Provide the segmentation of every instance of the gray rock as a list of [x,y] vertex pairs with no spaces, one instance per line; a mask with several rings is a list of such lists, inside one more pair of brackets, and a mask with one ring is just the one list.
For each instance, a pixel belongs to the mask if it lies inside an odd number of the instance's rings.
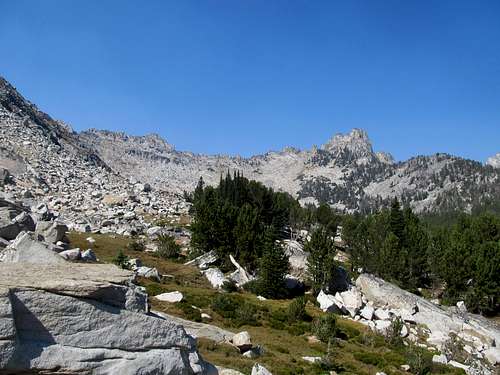
[[232,337],[232,341],[233,345],[237,347],[242,353],[252,348],[252,344],[250,335],[247,331],[243,331],[236,334]]
[[78,248],[73,248],[75,249],[71,249],[60,252],[60,253],[57,254],[64,259],[70,261],[76,261],[81,259],[82,253],[81,255],[81,250]]
[[496,343],[500,342],[500,330],[497,325],[478,315],[468,314],[466,318],[461,314],[456,314],[432,303],[423,298],[403,290],[394,285],[372,275],[361,274],[356,281],[356,285],[364,294],[368,300],[373,302],[374,306],[388,308],[406,321],[427,326],[429,332],[428,343],[439,347],[447,341],[451,332],[457,333],[461,337],[467,338],[467,341],[479,342],[489,347]]
[[340,293],[344,306],[353,318],[359,311],[363,305],[362,297],[360,291],[355,287],[351,286],[349,290]]
[[442,364],[446,365],[448,362],[446,355],[442,354],[438,355],[434,355],[432,359],[432,362],[435,363]]
[[184,328],[188,334],[196,338],[206,338],[216,342],[217,343],[230,343],[234,335],[234,333],[213,325],[202,323],[195,322],[172,316],[161,312],[153,311],[154,314],[158,316],[163,318],[172,320],[178,324],[184,327]]
[[166,302],[173,303],[179,302],[183,300],[183,295],[182,293],[178,291],[173,291],[175,292],[170,292],[164,293],[154,296],[155,299]]
[[203,273],[210,283],[214,288],[221,288],[224,282],[227,280],[221,270],[217,268],[210,268],[204,271],[203,272]]
[[[50,372],[108,374],[203,374],[208,373],[210,368],[197,354],[194,339],[187,335],[182,327],[170,321],[124,310],[97,302],[59,295],[44,291],[15,289],[10,296],[17,335],[16,345],[8,363],[3,368],[8,371],[19,372],[27,370],[45,372]],[[4,353],[0,352],[0,358],[4,358]]]
[[492,347],[484,351],[484,353],[483,353],[486,359],[494,366],[500,364],[500,348],[496,347]]
[[374,315],[374,311],[375,311],[373,307],[369,305],[365,305],[365,306],[360,312],[361,317],[362,317],[368,320],[372,320]]
[[64,224],[60,223],[56,221],[51,222],[49,221],[37,221],[35,232],[43,237],[44,241],[50,243],[56,243],[63,240],[66,233],[68,231],[68,227]]
[[83,261],[90,262],[96,262],[97,260],[97,258],[95,254],[91,249],[88,249],[81,254],[81,258]]
[[157,269],[155,268],[148,267],[144,266],[139,266],[141,267],[136,268],[136,274],[139,276],[151,279],[159,282],[161,281],[161,277]]
[[261,365],[256,363],[253,367],[252,370],[251,375],[272,375],[272,373],[268,371],[265,367]]
[[218,259],[216,255],[215,251],[210,251],[192,260],[185,263],[185,265],[191,265],[196,266],[202,270],[204,270],[208,268],[211,264],[215,263]]
[[58,254],[51,250],[43,243],[38,241],[33,233],[27,232],[21,232],[11,244],[4,249],[0,251],[0,262],[11,263],[16,263],[21,262],[39,264],[60,264],[65,262]]
[[69,263],[59,258],[63,262],[58,264],[2,263],[0,277],[0,287],[11,288],[34,288],[74,297],[92,299],[114,306],[134,311],[147,311],[147,295],[133,284],[134,275],[131,271],[123,270],[113,265],[105,264],[87,264]]

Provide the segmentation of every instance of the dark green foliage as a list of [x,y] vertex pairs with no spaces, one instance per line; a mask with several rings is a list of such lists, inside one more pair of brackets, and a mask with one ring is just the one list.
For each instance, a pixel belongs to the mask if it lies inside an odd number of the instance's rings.
[[424,225],[410,209],[401,210],[398,200],[394,200],[390,210],[386,210],[376,214],[363,217],[358,215],[345,218],[343,230],[344,239],[351,253],[354,268],[361,267],[364,271],[376,274],[387,280],[392,281],[411,291],[416,291],[417,287],[425,285],[428,281],[428,271],[427,252],[429,245],[429,235]]
[[500,310],[500,219],[490,214],[483,214],[478,216],[463,215],[459,218],[458,222],[451,227],[435,231],[430,254],[430,258],[433,265],[433,270],[437,277],[446,283],[445,302],[454,303],[459,300],[465,300],[467,306],[470,311],[475,311],[485,314],[497,314]]
[[123,251],[124,250],[119,250],[119,251],[116,256],[113,260],[113,263],[119,267],[123,268],[124,269],[129,269],[130,267],[128,263],[129,261],[129,257],[124,254]]
[[288,194],[274,191],[255,181],[251,181],[236,173],[232,176],[228,173],[225,178],[221,178],[218,188],[205,187],[202,179],[190,198],[193,203],[192,211],[194,218],[191,228],[192,232],[192,245],[200,252],[215,250],[222,262],[222,269],[232,269],[229,259],[229,254],[233,255],[240,264],[252,272],[256,271],[258,267],[266,246],[263,232],[272,233],[273,240],[280,239],[285,233],[286,227],[290,225],[292,216],[300,217],[301,208],[297,201]]
[[258,283],[258,290],[259,294],[267,298],[283,298],[287,296],[287,291],[285,281],[285,277],[289,270],[289,265],[288,258],[285,254],[282,247],[274,241],[274,235],[271,230],[267,230],[265,235],[263,256],[260,263]]
[[333,340],[336,336],[337,332],[336,318],[334,314],[328,313],[317,318],[313,323],[313,331],[317,338],[323,342],[328,343]]
[[145,245],[143,241],[137,240],[132,240],[132,241],[128,243],[127,248],[128,250],[135,251],[144,251],[145,249]]
[[226,280],[222,285],[222,290],[229,293],[236,292],[238,291],[238,288],[235,281],[231,280]]
[[180,253],[180,246],[175,242],[175,238],[171,236],[162,234],[158,238],[157,243],[158,241],[158,249],[155,254],[159,257],[165,259],[174,259],[179,257]]
[[202,322],[201,311],[192,307],[192,304],[187,301],[182,301],[177,304],[177,305],[183,312],[186,319],[197,322]]
[[291,324],[299,321],[303,321],[309,318],[309,317],[306,311],[306,305],[307,301],[303,296],[294,299],[289,305],[287,310],[288,320]]
[[401,337],[401,333],[404,325],[403,321],[398,317],[392,321],[391,324],[387,330],[386,334],[385,336],[388,343],[389,344],[394,347],[399,347],[403,346],[403,338]]
[[427,350],[414,345],[411,345],[406,348],[405,353],[406,362],[410,367],[410,373],[417,375],[423,375],[430,374],[432,369],[432,354]]
[[311,237],[311,240],[306,243],[304,250],[310,254],[307,260],[308,265],[308,269],[312,287],[315,292],[319,292],[319,290],[324,289],[328,292],[335,292],[335,287],[334,283],[337,266],[334,259],[335,255],[335,246],[330,232],[323,228],[321,228],[314,231]]
[[258,318],[259,309],[254,305],[248,302],[245,302],[241,297],[234,295],[222,294],[218,294],[214,299],[212,303],[212,309],[224,318],[229,320],[229,321],[232,326],[239,327],[243,325],[252,325],[254,326],[259,325]]
[[500,309],[500,218],[491,214],[469,215],[463,214],[456,218],[451,226],[428,226],[408,209],[401,210],[398,203],[394,201],[390,210],[364,217],[357,215],[347,217],[344,221],[343,236],[351,255],[353,269],[360,267],[366,272],[374,273],[413,292],[420,288],[430,287],[433,281],[446,286],[443,301],[454,305],[459,300],[465,300],[469,311],[497,315]]

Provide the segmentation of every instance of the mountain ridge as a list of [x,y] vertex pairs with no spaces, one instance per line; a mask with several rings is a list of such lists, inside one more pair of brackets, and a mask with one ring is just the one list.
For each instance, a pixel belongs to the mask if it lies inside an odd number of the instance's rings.
[[[53,119],[21,96],[8,82],[2,79],[0,83],[0,122],[5,133],[6,144],[13,144],[3,155],[21,153],[32,169],[37,163],[28,163],[38,156],[13,141],[29,129],[33,130],[28,137],[48,138],[48,144],[53,144],[56,153],[62,149],[90,162],[85,168],[101,167],[125,179],[151,184],[156,189],[176,194],[193,190],[201,176],[208,185],[217,185],[221,174],[238,170],[248,178],[259,181],[276,190],[287,192],[300,200],[302,204],[325,202],[344,212],[372,211],[387,205],[396,197],[419,212],[455,210],[470,211],[491,201],[500,201],[500,170],[489,165],[447,154],[437,154],[426,156],[416,156],[404,161],[394,161],[391,154],[381,151],[375,152],[367,133],[361,129],[354,129],[346,134],[337,133],[321,146],[303,150],[291,147],[249,157],[222,155],[208,155],[178,150],[159,135],[154,133],[140,136],[106,130],[91,129],[78,133],[73,131],[69,125]],[[37,127],[38,131],[25,126],[23,122]]]

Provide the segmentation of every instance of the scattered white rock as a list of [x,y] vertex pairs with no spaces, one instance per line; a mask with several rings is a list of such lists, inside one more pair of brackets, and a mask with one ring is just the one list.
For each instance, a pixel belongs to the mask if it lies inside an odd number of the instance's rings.
[[252,369],[251,375],[271,375],[273,374],[269,371],[263,366],[259,364],[255,364]]
[[220,269],[216,268],[210,268],[203,271],[203,273],[210,283],[214,288],[221,288],[224,283],[226,279],[224,275]]
[[154,296],[154,298],[160,301],[166,302],[173,303],[181,302],[183,299],[183,295],[180,291],[175,291],[173,292],[164,293]]
[[442,364],[446,365],[448,362],[446,355],[442,354],[438,355],[434,355],[432,359],[432,362],[435,363]]
[[243,331],[238,333],[233,336],[232,341],[233,345],[239,348],[242,353],[252,348],[251,336],[250,335],[247,331]]
[[375,310],[372,306],[368,305],[365,305],[365,306],[360,312],[361,317],[368,320],[372,320]]

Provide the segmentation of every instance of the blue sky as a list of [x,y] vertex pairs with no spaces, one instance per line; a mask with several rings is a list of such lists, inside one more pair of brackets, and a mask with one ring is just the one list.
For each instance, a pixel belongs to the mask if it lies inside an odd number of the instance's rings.
[[399,160],[418,154],[447,152],[479,160],[500,151],[500,1],[410,1],[356,0],[344,1],[244,0],[112,1],[0,0],[0,74],[10,81],[28,98],[53,117],[65,120],[77,130],[93,127],[124,131],[132,134],[159,133],[178,149],[198,152],[250,155],[289,145],[304,148],[323,143],[335,133],[358,127],[368,131],[376,150],[390,151]]

